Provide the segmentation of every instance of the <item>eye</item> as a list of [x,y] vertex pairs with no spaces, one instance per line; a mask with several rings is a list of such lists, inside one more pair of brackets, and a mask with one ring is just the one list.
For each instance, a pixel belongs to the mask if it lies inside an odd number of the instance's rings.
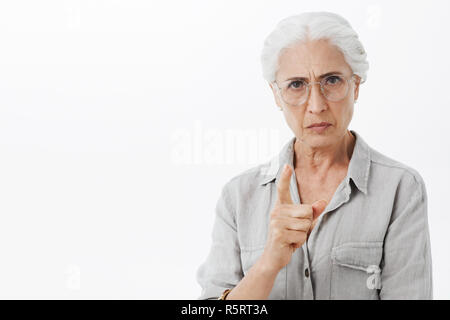
[[334,85],[339,84],[342,80],[339,76],[333,75],[328,77],[327,76],[325,83],[327,85]]
[[297,80],[292,82],[291,82],[288,87],[290,88],[297,89],[303,89],[305,85],[305,82],[301,80]]

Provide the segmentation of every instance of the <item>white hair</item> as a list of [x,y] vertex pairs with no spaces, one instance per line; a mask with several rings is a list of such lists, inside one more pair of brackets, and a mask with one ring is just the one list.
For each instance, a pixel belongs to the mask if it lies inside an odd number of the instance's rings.
[[279,58],[283,49],[292,47],[293,45],[311,40],[327,39],[340,50],[353,72],[361,78],[361,83],[366,81],[369,64],[367,60],[367,55],[361,42],[357,34],[353,29],[348,21],[339,15],[331,12],[307,12],[291,16],[280,21],[272,32],[265,39],[261,55],[261,60],[263,76],[270,83],[275,81],[275,76],[279,66]]

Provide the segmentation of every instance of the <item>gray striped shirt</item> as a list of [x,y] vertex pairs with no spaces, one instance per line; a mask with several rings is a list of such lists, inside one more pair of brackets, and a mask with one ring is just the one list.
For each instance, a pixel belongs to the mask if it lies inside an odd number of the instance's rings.
[[[385,156],[368,146],[359,134],[351,130],[356,139],[347,174],[338,187],[329,203],[319,218],[307,241],[293,253],[291,260],[277,275],[269,299],[432,299],[432,264],[427,212],[427,196],[424,181],[416,170]],[[263,252],[267,239],[270,213],[277,199],[276,185],[284,163],[293,164],[295,136],[294,136],[272,160],[244,172],[233,178],[224,186],[216,206],[211,248],[207,258],[197,271],[197,281],[203,289],[198,299],[217,299],[225,289],[232,288],[241,280]],[[294,171],[291,178],[291,196],[295,204],[301,204]]]

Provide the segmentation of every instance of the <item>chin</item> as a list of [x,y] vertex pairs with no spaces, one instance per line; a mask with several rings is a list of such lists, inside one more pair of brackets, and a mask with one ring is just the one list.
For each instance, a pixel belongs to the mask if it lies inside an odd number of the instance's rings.
[[334,136],[333,136],[329,134],[311,134],[313,135],[308,135],[305,137],[305,141],[311,146],[319,147],[333,144],[334,140]]

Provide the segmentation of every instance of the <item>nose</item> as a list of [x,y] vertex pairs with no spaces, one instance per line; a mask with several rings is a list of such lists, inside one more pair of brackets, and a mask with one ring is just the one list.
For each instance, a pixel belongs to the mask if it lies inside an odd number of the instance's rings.
[[321,91],[320,86],[318,83],[312,83],[310,87],[310,91],[308,99],[307,110],[311,113],[319,113],[323,111],[327,108],[325,97],[323,95]]

